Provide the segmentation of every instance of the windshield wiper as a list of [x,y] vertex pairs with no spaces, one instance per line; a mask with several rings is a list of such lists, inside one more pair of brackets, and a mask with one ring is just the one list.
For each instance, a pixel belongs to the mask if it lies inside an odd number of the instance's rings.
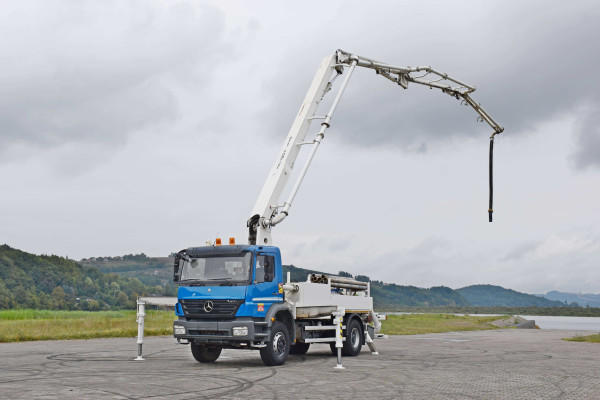
[[179,282],[183,284],[184,284],[188,286],[203,286],[204,283],[200,280],[186,280]]
[[223,281],[221,282],[216,282],[217,285],[222,286],[234,286],[237,284],[244,284],[245,281],[234,280],[234,282],[232,277],[223,277],[221,278],[195,279],[191,279],[180,281],[180,283],[189,286],[206,286],[209,281]]

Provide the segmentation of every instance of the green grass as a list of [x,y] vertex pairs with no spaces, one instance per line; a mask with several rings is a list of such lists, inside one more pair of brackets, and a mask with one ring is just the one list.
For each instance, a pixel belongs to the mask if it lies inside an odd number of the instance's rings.
[[484,317],[476,316],[458,316],[450,314],[405,314],[403,315],[388,315],[387,320],[382,322],[382,326],[381,333],[393,335],[408,335],[428,333],[439,333],[457,331],[467,331],[476,330],[499,329],[489,323],[503,317],[489,316]]
[[[135,337],[137,333],[136,314],[134,310],[92,312],[78,311],[19,310],[0,311],[0,342],[10,342],[42,340],[86,339],[93,338],[124,337]],[[500,317],[457,316],[449,314],[407,314],[405,315],[389,315],[387,321],[383,321],[381,333],[403,335],[489,329],[499,329],[489,324]],[[172,335],[172,322],[175,318],[173,311],[159,311],[147,310],[145,320],[145,336]]]
[[577,336],[570,338],[566,338],[563,340],[578,342],[600,343],[600,334],[591,334],[593,335],[581,336]]
[[[81,311],[18,310],[0,311],[0,342],[13,342],[39,340],[54,340],[117,337],[137,337],[136,311],[132,310],[91,312]],[[175,318],[174,311],[159,311],[147,310],[145,320],[145,335],[149,336],[166,335],[172,335],[172,323]]]

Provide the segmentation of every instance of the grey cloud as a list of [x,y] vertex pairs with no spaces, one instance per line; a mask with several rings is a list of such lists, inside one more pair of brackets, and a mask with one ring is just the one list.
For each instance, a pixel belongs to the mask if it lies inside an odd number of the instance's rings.
[[582,169],[593,167],[600,168],[600,107],[597,102],[594,106],[584,112],[580,122],[578,131],[576,132],[575,145],[575,149],[571,158],[576,167]]
[[6,99],[1,105],[0,122],[4,146],[13,142],[24,142],[35,146],[44,147],[55,145],[70,141],[103,142],[118,142],[124,140],[128,133],[154,123],[174,118],[176,114],[176,105],[172,93],[164,86],[151,82],[147,82],[137,85],[125,86],[114,90],[98,88],[94,90],[70,91],[59,83],[40,89],[53,99],[32,98],[26,97],[17,101]]
[[[178,97],[173,90],[192,86],[197,90],[209,84],[213,72],[231,49],[225,37],[225,16],[218,8],[210,6],[194,6],[183,3],[174,5],[133,1],[117,3],[78,3],[66,2],[50,3],[40,1],[13,3],[0,19],[4,31],[0,43],[0,90],[4,93],[0,100],[0,154],[14,144],[38,147],[50,147],[72,142],[119,143],[125,141],[128,134],[175,119],[179,114]],[[23,21],[35,21],[35,30],[22,27]]]
[[301,244],[299,247],[301,247],[301,251],[308,253],[329,252],[333,253],[337,252],[341,252],[348,249],[354,243],[356,239],[354,235],[343,235],[345,236],[327,237],[319,237],[313,241],[308,243]]
[[500,261],[505,261],[518,260],[527,255],[532,253],[541,243],[539,242],[527,242],[519,245],[507,252],[504,256],[500,258]]
[[[600,47],[590,45],[594,37],[600,37],[600,8],[595,2],[578,2],[572,5],[561,2],[534,1],[519,4],[502,2],[468,3],[464,6],[474,17],[465,16],[464,25],[458,26],[454,20],[432,10],[427,27],[411,26],[410,21],[401,24],[383,14],[360,16],[368,19],[356,25],[340,16],[338,27],[333,22],[330,31],[342,30],[347,24],[357,27],[346,50],[399,65],[430,65],[478,87],[473,96],[506,128],[506,135],[517,134],[562,113],[572,111],[595,92],[600,84],[600,79],[595,69],[600,59]],[[477,114],[469,107],[464,107],[456,100],[437,91],[414,85],[405,90],[378,76],[373,71],[357,69],[332,124],[333,137],[342,137],[344,143],[362,146],[394,146],[411,151],[419,151],[460,138],[486,137],[491,130],[487,125],[475,123]],[[318,40],[319,30],[315,30],[313,40],[305,39],[310,45],[295,47],[272,80],[265,88],[272,98],[272,108],[267,113],[273,117],[275,107],[278,111],[268,132],[280,137],[289,128],[321,56],[332,53],[336,46],[345,46],[350,40],[333,34],[326,43]],[[389,14],[394,14],[394,3],[390,3]],[[371,27],[368,35],[360,27]],[[417,10],[402,9],[408,14]]]
[[448,242],[444,239],[436,237],[428,237],[412,248],[406,253],[412,256],[423,256],[430,255],[439,250],[447,249],[449,247]]

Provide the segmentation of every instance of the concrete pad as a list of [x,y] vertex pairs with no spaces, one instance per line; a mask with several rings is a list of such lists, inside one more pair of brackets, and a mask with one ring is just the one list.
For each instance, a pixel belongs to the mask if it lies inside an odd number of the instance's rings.
[[291,355],[286,364],[280,367],[264,367],[257,352],[225,350],[215,364],[200,364],[193,359],[188,346],[178,344],[170,337],[147,337],[144,346],[145,361],[132,361],[137,354],[135,338],[36,342],[0,344],[0,398],[15,399],[196,399],[200,398],[255,399],[319,399],[323,398],[426,399],[600,399],[600,344],[565,342],[561,338],[574,336],[577,332],[549,330],[507,330],[402,336],[392,336],[387,340],[376,340],[380,356],[371,355],[365,346],[360,356],[343,358],[344,370],[334,370],[335,358],[331,355],[328,345],[314,345],[304,357]]

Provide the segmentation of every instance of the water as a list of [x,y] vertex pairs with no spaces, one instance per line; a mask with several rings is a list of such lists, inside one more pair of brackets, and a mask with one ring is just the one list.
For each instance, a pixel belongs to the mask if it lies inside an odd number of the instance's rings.
[[[582,317],[560,316],[546,316],[524,315],[519,315],[528,320],[535,320],[536,325],[542,329],[580,330],[589,331],[595,331],[600,333],[600,317]],[[470,314],[468,315],[481,316],[493,316],[498,315],[500,319],[503,315],[499,314]],[[409,312],[394,312],[390,313],[384,313],[390,315],[414,314]],[[456,315],[466,315],[464,314],[453,314]]]
[[521,315],[521,317],[530,320],[535,320],[536,325],[543,329],[581,330],[600,332],[600,317],[582,317],[560,316],[541,316]]

